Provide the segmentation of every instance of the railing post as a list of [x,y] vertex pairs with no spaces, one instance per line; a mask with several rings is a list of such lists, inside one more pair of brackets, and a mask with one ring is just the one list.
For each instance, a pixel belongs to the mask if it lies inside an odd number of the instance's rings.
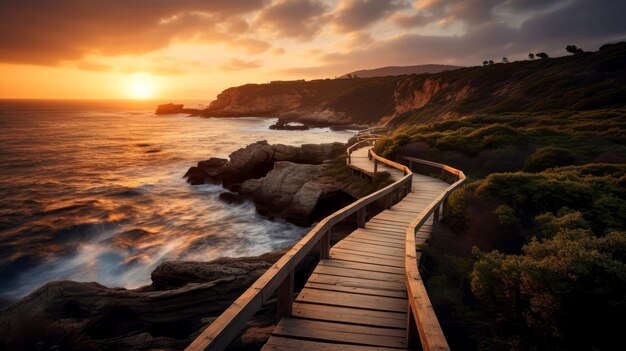
[[324,234],[320,240],[320,259],[328,259],[329,257],[330,245],[331,229],[327,229],[329,230]]
[[439,222],[440,216],[440,205],[442,204],[437,204],[433,213],[433,226],[434,226]]
[[407,349],[417,349],[421,347],[419,339],[417,327],[410,304],[409,305],[407,311],[407,320],[406,335]]
[[448,196],[445,196],[443,200],[442,207],[442,218],[446,218],[448,213]]
[[289,274],[283,281],[278,288],[278,301],[277,310],[279,318],[286,317],[290,317],[292,314],[292,307],[294,291],[294,269]]
[[363,228],[365,227],[366,219],[366,206],[362,206],[357,212],[357,223],[359,228]]
[[376,159],[374,159],[374,173],[377,173],[378,165],[378,160]]

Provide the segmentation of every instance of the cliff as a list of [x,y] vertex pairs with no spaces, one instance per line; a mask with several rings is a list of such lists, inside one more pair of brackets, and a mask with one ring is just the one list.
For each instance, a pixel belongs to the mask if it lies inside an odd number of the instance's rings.
[[604,46],[600,51],[548,59],[539,59],[464,68],[432,74],[425,74],[382,77],[282,82],[263,84],[249,84],[224,90],[206,110],[199,112],[204,116],[274,116],[289,120],[315,124],[389,124],[393,125],[456,118],[469,114],[561,110],[589,110],[598,106],[619,107],[626,105],[626,89],[621,82],[626,81],[626,43]]
[[433,64],[429,64],[425,65],[401,66],[390,66],[373,69],[361,70],[351,72],[340,77],[341,78],[345,78],[356,77],[360,78],[381,77],[413,74],[436,73],[463,68],[460,66],[445,65]]

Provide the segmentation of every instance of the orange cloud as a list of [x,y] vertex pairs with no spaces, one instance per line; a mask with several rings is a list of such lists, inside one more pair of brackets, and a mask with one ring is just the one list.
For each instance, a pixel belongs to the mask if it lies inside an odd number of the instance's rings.
[[260,67],[261,65],[259,61],[248,61],[242,60],[235,58],[231,58],[229,61],[220,66],[220,69],[224,71],[233,71],[246,70]]

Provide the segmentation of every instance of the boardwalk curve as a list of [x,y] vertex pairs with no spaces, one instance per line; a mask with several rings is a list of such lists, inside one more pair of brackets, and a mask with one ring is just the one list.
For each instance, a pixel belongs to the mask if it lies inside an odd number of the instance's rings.
[[[282,317],[262,350],[390,350],[418,348],[420,344],[423,350],[445,350],[449,348],[430,303],[418,270],[419,254],[415,248],[429,237],[433,224],[438,221],[450,192],[461,184],[465,177],[462,172],[444,165],[412,158],[402,158],[401,164],[380,157],[371,150],[371,141],[365,139],[347,150],[347,164],[356,171],[369,176],[382,171],[389,172],[394,183],[334,213],[320,222],[262,276],[190,345],[186,350],[223,350],[233,340],[256,311],[276,292],[278,299],[278,314]],[[294,299],[293,285],[295,267],[305,255],[317,247],[320,251],[320,260],[303,288]],[[330,229],[335,224],[354,215],[359,228],[330,248]],[[385,210],[368,218],[367,206],[376,203],[383,204]],[[413,172],[412,169],[431,175],[438,174],[437,178]]]

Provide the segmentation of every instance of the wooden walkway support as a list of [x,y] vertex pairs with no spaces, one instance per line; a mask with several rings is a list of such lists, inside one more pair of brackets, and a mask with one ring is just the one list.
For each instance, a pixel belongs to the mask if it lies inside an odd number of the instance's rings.
[[[414,173],[407,166],[380,157],[371,150],[371,142],[365,140],[348,149],[347,162],[350,167],[369,176],[381,171],[389,172],[394,183],[334,213],[319,223],[284,256],[261,277],[190,345],[186,350],[224,350],[252,316],[271,295],[277,292],[280,321],[262,350],[391,350],[421,348],[425,350],[449,350],[448,346],[419,274],[417,245],[424,243],[431,233],[432,226],[442,214],[440,210],[450,192],[460,185],[465,177],[462,172],[444,165],[406,157],[401,162],[422,168],[428,174],[437,173],[442,175],[441,179]],[[320,248],[320,260],[304,287],[294,298],[293,286],[295,265],[316,246]],[[359,228],[330,248],[330,230],[331,226],[355,214]],[[367,206],[376,201],[383,201],[387,209],[367,219]]]

